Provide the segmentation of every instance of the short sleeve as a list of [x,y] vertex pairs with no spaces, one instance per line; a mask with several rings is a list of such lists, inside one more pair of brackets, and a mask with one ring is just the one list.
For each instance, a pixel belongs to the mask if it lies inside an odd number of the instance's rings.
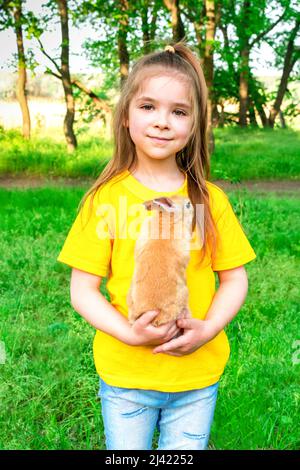
[[110,265],[113,241],[112,230],[109,219],[107,218],[105,209],[109,204],[101,202],[96,193],[93,203],[90,209],[90,202],[91,196],[88,197],[78,214],[68,234],[57,260],[70,266],[102,277],[106,276]]
[[212,260],[212,267],[213,271],[216,271],[230,269],[246,264],[256,258],[256,254],[250,244],[240,223],[234,212],[230,203],[226,195],[224,193],[225,199],[225,208],[216,223],[218,233],[217,236],[217,240],[216,253]]

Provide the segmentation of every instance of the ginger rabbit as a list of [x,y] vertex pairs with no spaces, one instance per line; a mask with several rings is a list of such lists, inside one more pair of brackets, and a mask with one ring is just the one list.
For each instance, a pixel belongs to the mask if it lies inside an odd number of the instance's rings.
[[142,224],[139,236],[136,242],[134,255],[135,265],[132,281],[127,297],[128,311],[128,319],[131,324],[144,313],[150,310],[158,310],[159,313],[151,324],[158,326],[176,319],[183,310],[188,307],[188,289],[186,283],[186,270],[190,257],[190,241],[192,234],[193,206],[188,198],[180,196],[174,196],[171,198],[163,197],[144,202],[145,209],[154,211],[153,216],[147,216]]

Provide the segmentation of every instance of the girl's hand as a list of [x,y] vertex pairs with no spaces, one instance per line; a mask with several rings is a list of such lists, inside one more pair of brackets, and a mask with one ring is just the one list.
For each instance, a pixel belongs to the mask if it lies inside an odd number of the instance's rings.
[[177,325],[181,328],[183,328],[183,335],[173,339],[167,343],[161,345],[153,349],[153,354],[163,353],[175,356],[181,356],[190,354],[212,339],[218,334],[214,322],[211,320],[204,320],[194,319],[189,315],[190,318],[186,318],[177,320]]
[[131,327],[131,338],[129,344],[138,346],[155,345],[159,345],[163,343],[169,342],[174,336],[180,333],[180,329],[177,325],[175,320],[165,324],[158,327],[153,326],[151,323],[158,314],[160,312],[154,311],[147,311],[137,319]]

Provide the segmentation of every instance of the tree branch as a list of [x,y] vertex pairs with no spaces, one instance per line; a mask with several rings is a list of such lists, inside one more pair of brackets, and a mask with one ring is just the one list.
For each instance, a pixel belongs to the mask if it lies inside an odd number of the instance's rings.
[[[100,109],[110,114],[112,111],[109,105],[103,100],[98,97],[95,93],[80,82],[79,80],[75,79],[71,79],[71,85],[76,87],[80,90],[82,91],[89,96],[92,100],[94,104],[97,109]],[[47,69],[45,73],[46,73],[55,77],[59,79],[60,80],[62,80],[62,76],[55,73],[50,69]]]
[[250,50],[252,48],[254,44],[258,42],[272,30],[284,17],[287,11],[287,9],[285,9],[285,10],[281,16],[277,19],[275,23],[271,24],[266,30],[257,35],[249,45]]
[[181,13],[192,23],[193,23],[197,20],[197,16],[192,14],[191,10],[190,12],[186,10],[181,6],[180,9]]
[[93,91],[89,89],[85,86],[78,80],[72,78],[71,83],[90,97],[93,101],[96,107],[96,108],[101,109],[108,113],[111,113],[111,109],[104,100],[100,99]]
[[36,38],[39,43],[41,52],[50,60],[60,74],[62,73],[60,68],[57,64],[55,60],[46,52],[44,47],[40,39],[38,38]]
[[45,73],[53,76],[59,79],[60,80],[62,80],[62,76],[55,73],[50,69],[48,68]]

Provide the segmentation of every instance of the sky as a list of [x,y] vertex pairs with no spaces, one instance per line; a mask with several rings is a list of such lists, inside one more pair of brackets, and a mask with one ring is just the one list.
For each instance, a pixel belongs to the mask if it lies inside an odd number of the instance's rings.
[[[70,40],[71,48],[70,63],[71,73],[98,71],[89,63],[86,53],[83,52],[82,45],[85,40],[91,37],[95,36],[95,32],[90,25],[80,27],[80,30],[70,25]],[[251,52],[251,62],[254,75],[259,76],[278,76],[281,72],[267,64],[268,61],[274,62],[274,56],[272,48],[265,43],[263,43],[259,50],[255,49]],[[14,63],[14,55],[16,52],[16,41],[14,32],[10,30],[0,31],[0,71],[7,71],[12,70],[10,64]],[[51,26],[54,28],[52,32],[45,32],[41,37],[42,42],[46,50],[51,57],[59,54],[60,36],[60,24]],[[30,44],[38,61],[41,65],[36,72],[42,72],[50,63],[46,57],[39,51],[38,47],[32,47],[33,42],[29,43],[25,38],[25,49]],[[38,15],[41,11],[42,0],[26,0],[26,6]]]

